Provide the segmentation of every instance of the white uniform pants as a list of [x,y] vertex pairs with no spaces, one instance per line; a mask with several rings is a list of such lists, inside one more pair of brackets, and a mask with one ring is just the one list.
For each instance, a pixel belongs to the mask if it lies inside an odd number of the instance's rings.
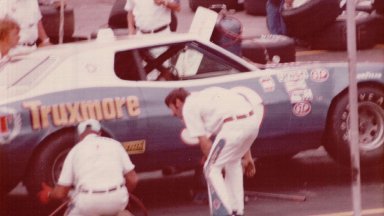
[[128,203],[128,192],[125,186],[114,191],[105,193],[83,193],[79,192],[74,198],[73,202],[68,208],[66,215],[71,216],[113,216],[117,215],[120,211],[124,210]]
[[[232,121],[223,124],[222,128],[216,137],[208,157],[204,166],[204,172],[207,182],[209,193],[209,202],[211,211],[211,215],[218,216],[230,215],[234,210],[239,214],[244,214],[244,198],[243,175],[241,159],[251,146],[258,134],[261,118],[257,114],[246,118]],[[224,178],[222,171],[226,172]]]

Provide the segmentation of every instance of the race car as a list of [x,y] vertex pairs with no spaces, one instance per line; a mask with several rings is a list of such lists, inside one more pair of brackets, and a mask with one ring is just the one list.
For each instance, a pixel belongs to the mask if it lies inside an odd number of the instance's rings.
[[[350,158],[348,137],[349,129],[348,82],[348,65],[344,62],[322,63],[318,62],[275,65],[271,67],[260,67],[194,34],[174,34],[164,37],[153,35],[129,36],[116,38],[110,33],[92,40],[41,48],[32,53],[13,57],[0,65],[1,98],[0,105],[0,169],[2,193],[7,193],[21,180],[32,195],[38,192],[43,181],[51,185],[57,180],[66,154],[77,143],[76,125],[86,119],[93,118],[100,121],[104,135],[120,141],[136,166],[138,172],[176,169],[183,170],[196,168],[200,164],[201,155],[199,147],[184,144],[179,136],[185,125],[174,117],[164,103],[165,96],[175,88],[183,87],[190,91],[196,91],[213,86],[228,88],[246,88],[259,96],[264,107],[263,119],[258,137],[252,147],[253,156],[257,158],[276,157],[290,157],[301,151],[323,146],[336,161],[348,165]],[[376,165],[384,161],[384,63],[359,63],[357,67],[360,146],[362,164]]]

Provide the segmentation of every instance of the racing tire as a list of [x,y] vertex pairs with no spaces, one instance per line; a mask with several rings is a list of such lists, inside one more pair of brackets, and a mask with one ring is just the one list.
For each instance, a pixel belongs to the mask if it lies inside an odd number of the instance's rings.
[[265,16],[266,14],[266,4],[267,0],[244,0],[244,9],[247,14],[259,16]]
[[269,62],[277,63],[294,62],[295,60],[295,43],[293,39],[286,36],[280,35],[266,34],[268,35],[261,35],[256,37],[252,39],[246,39],[242,41],[241,46],[241,50],[243,57],[244,57],[254,62],[261,64],[265,64]]
[[334,22],[337,17],[341,12],[341,9],[338,0],[306,0],[303,4],[287,9],[282,10],[282,16],[286,25],[287,30],[289,36],[300,38],[306,38],[315,34],[319,32],[326,27]]
[[208,8],[212,5],[217,4],[225,4],[227,9],[239,9],[239,5],[237,2],[237,0],[208,0],[210,1],[204,0],[189,0],[189,6],[192,11],[196,11],[199,6],[203,7]]
[[[374,10],[371,0],[361,0],[356,2],[355,9],[357,11],[361,11],[369,13],[372,13]],[[343,10],[341,11],[346,11],[347,9],[347,1],[345,0],[341,0],[340,7]]]
[[369,0],[365,0],[367,1],[362,1],[357,3],[356,6],[355,10],[357,11],[361,11],[369,13],[372,13],[374,9],[371,1]]
[[34,198],[36,198],[36,194],[41,190],[41,183],[44,182],[51,186],[55,185],[58,179],[66,156],[70,150],[76,143],[76,133],[75,128],[70,128],[66,131],[59,132],[54,134],[41,144],[41,146],[36,154],[35,153],[32,159],[32,162],[28,168],[28,170],[24,183],[26,187],[29,194]]
[[384,42],[384,14],[382,15],[376,12],[373,12],[372,15],[375,19],[375,23],[376,25],[375,29],[377,32],[376,38],[376,42],[379,43],[383,44]]
[[[378,165],[383,163],[384,159],[384,104],[382,100],[384,96],[383,86],[367,85],[365,86],[360,86],[358,90],[359,135],[360,161],[361,165]],[[335,103],[333,103],[327,121],[328,125],[327,129],[326,138],[324,141],[324,146],[329,155],[338,162],[345,165],[350,165],[350,151],[348,139],[349,117],[348,93],[346,91],[336,98]]]
[[[60,19],[60,9],[58,9],[53,6],[47,5],[49,6],[42,5],[41,4],[40,9],[42,16],[42,23],[48,36],[53,44],[57,44],[59,41]],[[71,8],[66,7],[64,10],[64,28],[63,41],[64,43],[73,41],[74,28],[74,10]]]
[[372,5],[376,12],[380,14],[384,15],[384,0],[374,0],[373,4]]
[[[347,17],[345,13],[341,14],[335,22],[320,33],[311,39],[311,49],[336,50],[347,50]],[[360,11],[356,13],[355,19],[356,23],[356,49],[367,49],[372,48],[376,43],[377,39],[377,33],[376,18],[373,16],[365,12]]]

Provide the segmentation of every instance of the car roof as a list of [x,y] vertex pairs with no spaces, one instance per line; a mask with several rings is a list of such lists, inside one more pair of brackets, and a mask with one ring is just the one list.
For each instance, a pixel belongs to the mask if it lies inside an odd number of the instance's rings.
[[[205,44],[209,43],[209,40],[203,40],[194,34],[184,33],[172,33],[160,37],[154,34],[142,35],[122,36],[118,36],[111,38],[94,39],[70,43],[61,44],[50,47],[46,47],[43,49],[38,49],[37,52],[48,52],[58,54],[62,53],[62,55],[69,54],[75,52],[84,51],[94,49],[111,49],[116,50],[120,49],[122,50],[138,48],[160,44],[174,43],[190,41],[198,41],[201,43]],[[71,49],[75,47],[75,50]]]

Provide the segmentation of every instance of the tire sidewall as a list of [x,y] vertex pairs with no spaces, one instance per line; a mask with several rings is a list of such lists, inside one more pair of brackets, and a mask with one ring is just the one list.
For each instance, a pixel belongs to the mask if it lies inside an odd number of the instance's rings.
[[336,18],[341,12],[340,6],[338,1],[332,0],[310,0],[297,7],[288,9],[284,9],[282,12],[282,16],[285,22],[288,33],[289,36],[293,36],[299,38],[306,38],[311,36],[317,33],[323,29],[330,24],[334,22]]
[[[329,138],[324,141],[324,146],[328,153],[337,161],[343,164],[348,165],[350,164],[350,151],[348,139],[347,122],[349,114],[348,99],[348,94],[344,94],[335,106],[331,115],[330,124],[331,125],[327,133]],[[368,87],[364,87],[359,89],[358,98],[358,103],[361,104],[361,102],[370,102],[375,103],[381,108],[381,112],[384,112],[384,104],[381,100],[383,99],[384,95],[384,91],[380,90],[376,88]],[[379,147],[374,150],[368,152],[364,152],[360,151],[360,160],[363,165],[379,164],[383,163],[384,149],[384,142]]]
[[261,35],[249,40],[243,40],[241,46],[243,56],[257,63],[265,64],[269,61],[273,61],[277,56],[280,60],[279,62],[274,62],[276,63],[295,62],[295,47],[294,40],[286,36],[269,34],[270,35]]
[[44,146],[39,153],[33,158],[32,164],[29,168],[27,176],[24,182],[27,188],[29,194],[33,196],[37,194],[37,192],[41,190],[41,183],[44,182],[51,186],[53,186],[57,180],[53,178],[53,172],[58,172],[57,161],[59,155],[64,160],[66,155],[73,146],[75,145],[76,141],[75,142],[76,137],[74,131],[72,133],[68,132],[49,138],[49,140],[42,144]]

